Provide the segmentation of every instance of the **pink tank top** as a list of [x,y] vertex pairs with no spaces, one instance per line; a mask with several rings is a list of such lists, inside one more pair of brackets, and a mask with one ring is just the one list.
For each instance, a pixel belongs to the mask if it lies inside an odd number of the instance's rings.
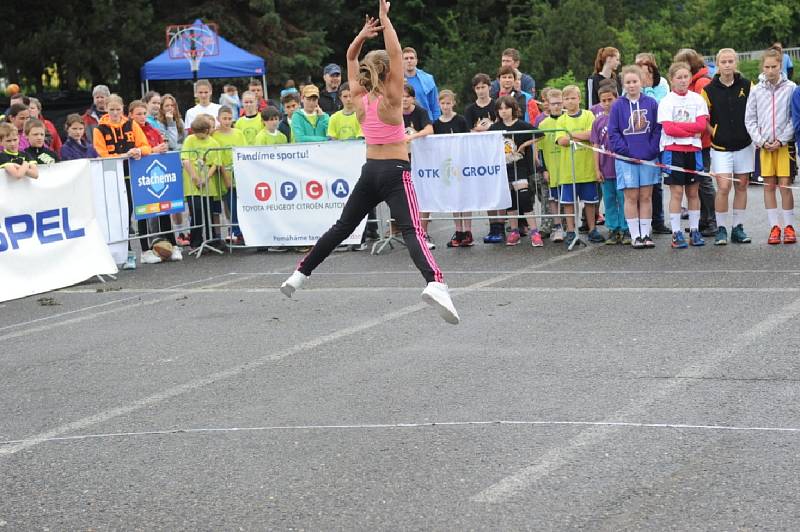
[[378,112],[378,106],[383,96],[379,96],[372,104],[369,100],[369,94],[362,95],[365,112],[365,117],[361,125],[367,144],[371,145],[380,144],[389,144],[405,141],[405,129],[403,124],[392,125],[384,123],[379,117]]

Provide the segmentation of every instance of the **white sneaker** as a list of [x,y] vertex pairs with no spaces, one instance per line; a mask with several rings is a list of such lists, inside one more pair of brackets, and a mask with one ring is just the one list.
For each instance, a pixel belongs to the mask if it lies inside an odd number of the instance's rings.
[[141,258],[141,262],[144,264],[154,264],[161,263],[162,259],[151,250],[149,250],[142,253]]
[[280,289],[283,294],[291,299],[293,293],[298,289],[302,287],[303,284],[308,277],[300,272],[297,270],[281,285]]
[[554,242],[564,242],[566,235],[564,229],[560,227],[556,229],[551,233],[551,240]]
[[436,246],[431,237],[427,234],[425,236],[425,241],[426,245],[429,250],[435,250]]
[[124,270],[136,270],[136,255],[134,251],[129,251],[128,256],[126,261],[121,268]]
[[183,260],[182,251],[181,247],[175,246],[174,245],[172,253],[170,257],[170,261],[181,261]]
[[458,324],[460,320],[459,316],[453,304],[446,284],[437,282],[429,282],[422,293],[422,299],[428,304],[437,309],[440,315],[447,323],[454,324]]

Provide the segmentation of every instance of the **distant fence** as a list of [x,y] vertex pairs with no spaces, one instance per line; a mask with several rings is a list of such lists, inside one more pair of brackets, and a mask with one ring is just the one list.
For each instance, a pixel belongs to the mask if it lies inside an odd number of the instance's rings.
[[[738,61],[759,60],[765,51],[763,50],[756,50],[758,51],[737,52]],[[800,61],[800,47],[796,47],[792,48],[784,48],[783,52],[788,54],[792,59],[794,61]],[[706,62],[715,62],[715,55],[711,55],[703,57]]]

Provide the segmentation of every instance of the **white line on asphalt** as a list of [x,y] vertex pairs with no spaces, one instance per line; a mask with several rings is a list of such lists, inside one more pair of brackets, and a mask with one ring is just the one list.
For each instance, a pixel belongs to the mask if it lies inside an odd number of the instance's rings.
[[293,431],[301,430],[316,431],[343,430],[368,430],[447,427],[510,426],[524,426],[528,427],[545,426],[599,426],[617,428],[663,429],[684,430],[783,433],[800,433],[800,427],[774,427],[664,423],[599,421],[495,420],[487,421],[459,421],[400,423],[310,425],[285,425],[246,427],[221,427],[187,428],[143,431],[88,434],[55,437],[36,440],[16,440],[0,441],[0,446],[32,443],[39,444],[49,442],[76,441],[86,440],[159,435],[224,433],[239,432]]
[[[701,362],[685,367],[675,378],[660,385],[650,387],[642,399],[632,403],[626,408],[612,414],[607,418],[620,419],[636,417],[641,418],[647,416],[647,408],[668,395],[675,392],[677,387],[686,385],[685,378],[689,376],[698,377],[706,375],[712,370],[728,359],[733,357],[779,326],[794,319],[800,312],[800,298],[786,305],[721,346],[715,351],[703,357]],[[600,425],[589,427],[565,444],[552,448],[546,452],[534,463],[498,481],[471,498],[472,502],[487,503],[499,503],[518,496],[532,487],[536,482],[567,464],[576,460],[582,448],[600,443],[613,434],[612,426]]]
[[[736,270],[732,269],[716,269],[712,270],[583,270],[537,270],[528,272],[533,275],[549,275],[553,274],[566,275],[607,275],[611,276],[630,275],[658,275],[681,274],[685,275],[704,274],[790,274],[800,276],[800,270],[777,270],[755,269]],[[314,272],[314,277],[325,276],[354,276],[377,275],[419,275],[418,270],[406,270],[398,271],[384,270],[379,271],[327,272]],[[444,275],[492,275],[513,273],[518,270],[443,270]],[[232,272],[228,275],[280,276],[288,275],[292,272],[282,271],[273,271],[271,272]]]
[[[11,455],[67,433],[79,431],[117,417],[131,413],[162,402],[172,398],[238,375],[244,372],[297,354],[316,349],[321,346],[384,324],[426,308],[427,304],[417,303],[357,324],[311,340],[303,342],[269,355],[167,389],[160,392],[125,405],[103,411],[76,421],[64,424],[25,439],[24,442],[11,445],[0,449],[0,456]],[[591,248],[585,248],[569,254],[561,255],[537,265],[530,266],[509,274],[478,282],[464,288],[459,292],[464,293],[507,280],[516,276],[522,275],[538,267],[551,265],[587,253]],[[170,299],[173,295],[167,297],[141,303],[140,305],[151,304]],[[78,320],[90,319],[92,316],[81,316]],[[51,326],[58,326],[65,323],[60,322]],[[104,312],[114,312],[120,308]]]
[[[463,292],[520,293],[596,292],[604,293],[609,292],[633,293],[648,292],[681,293],[785,293],[800,292],[800,287],[688,287],[486,287],[473,289],[465,288],[453,288],[449,291],[454,294]],[[277,296],[275,286],[255,288],[236,287],[220,288],[164,289],[122,289],[117,292],[123,293],[184,293],[191,294],[214,293],[271,293]],[[418,292],[420,287],[396,286],[352,286],[348,287],[327,287],[303,288],[304,293],[393,292]],[[95,293],[91,290],[65,290],[60,293],[73,294]]]
[[[32,334],[44,332],[49,330],[67,325],[72,325],[96,318],[102,316],[128,310],[139,307],[151,306],[160,303],[173,300],[177,294],[184,293],[192,293],[185,290],[178,290],[175,292],[169,292],[170,295],[149,300],[140,300],[140,296],[135,296],[114,301],[92,307],[87,307],[66,313],[61,315],[70,314],[115,303],[131,302],[122,306],[96,312],[81,315],[73,318],[37,326],[21,328],[20,330],[0,335],[0,342]],[[224,282],[213,285],[218,287],[232,283],[239,282],[241,278],[232,278]],[[217,278],[221,276],[215,276],[206,280]],[[26,324],[17,324],[16,326],[21,327]],[[33,323],[41,320],[41,319],[31,321]],[[139,300],[132,302],[131,301],[139,298]]]

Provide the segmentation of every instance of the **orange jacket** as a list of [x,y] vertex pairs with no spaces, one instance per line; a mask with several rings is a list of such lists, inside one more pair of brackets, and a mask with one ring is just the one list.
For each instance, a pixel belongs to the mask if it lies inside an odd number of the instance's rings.
[[124,118],[122,122],[115,124],[110,121],[109,115],[105,114],[93,132],[93,145],[100,157],[108,157],[123,156],[131,149],[135,147],[141,150],[142,155],[150,154],[152,150],[145,135],[139,125],[130,119]]

